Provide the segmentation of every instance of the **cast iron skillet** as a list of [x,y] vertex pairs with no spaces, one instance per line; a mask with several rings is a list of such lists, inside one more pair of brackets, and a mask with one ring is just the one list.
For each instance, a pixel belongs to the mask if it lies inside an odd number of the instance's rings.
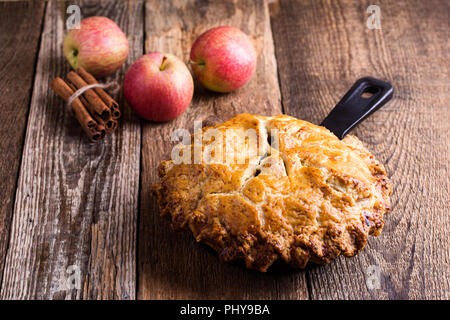
[[[365,77],[356,81],[355,83],[323,121],[320,125],[325,127],[336,135],[339,139],[343,139],[346,134],[371,114],[381,107],[393,97],[393,88],[390,83],[377,79],[369,77]],[[371,95],[366,98],[365,95]]]

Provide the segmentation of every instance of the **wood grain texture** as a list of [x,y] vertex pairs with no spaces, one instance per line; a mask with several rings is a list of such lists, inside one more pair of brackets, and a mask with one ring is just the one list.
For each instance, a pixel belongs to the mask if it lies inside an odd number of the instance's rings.
[[[139,178],[140,133],[139,120],[128,108],[124,109],[119,129],[97,144],[90,144],[75,119],[66,111],[63,101],[48,88],[52,78],[67,74],[69,67],[62,54],[62,46],[65,20],[61,2],[51,1],[47,4],[44,29],[41,44],[17,193],[10,241],[1,293],[1,299],[135,299],[136,234]],[[143,52],[143,5],[142,1],[124,2],[109,1],[105,2],[84,2],[80,4],[83,17],[94,15],[104,15],[117,22],[124,32],[130,36],[130,52],[128,63],[136,59]],[[66,284],[75,269],[66,269],[72,265],[79,267],[81,278],[81,289],[69,289]],[[110,80],[122,80],[126,65]],[[120,96],[121,106],[124,100]]]
[[2,123],[0,127],[0,150],[5,151],[0,153],[0,192],[1,196],[0,201],[0,287],[3,273],[3,269],[8,245],[14,200],[21,157],[27,119],[31,96],[34,73],[34,68],[38,50],[45,5],[42,1],[38,3],[24,2],[18,3],[0,2],[0,92],[2,92],[0,102],[0,118]]
[[[271,6],[272,26],[279,71],[282,99],[286,113],[318,124],[358,78],[369,75],[390,81],[395,87],[394,99],[351,132],[359,137],[381,162],[385,163],[393,182],[392,213],[387,216],[383,233],[377,238],[370,239],[367,247],[356,258],[341,258],[328,266],[312,266],[306,269],[311,299],[450,299],[450,277],[449,188],[449,152],[450,112],[448,24],[449,8],[447,1],[377,1],[381,11],[381,30],[371,30],[366,27],[368,1],[327,1],[299,0],[275,3]],[[369,289],[365,282],[371,277],[368,267],[372,265],[378,266],[380,271],[380,289]]]
[[171,149],[174,144],[170,140],[173,130],[180,128],[193,129],[193,122],[197,120],[212,119],[218,121],[225,120],[239,113],[247,112],[269,115],[281,113],[280,97],[267,2],[259,1],[147,1],[146,6],[146,52],[157,51],[172,53],[187,62],[192,43],[201,33],[214,26],[229,25],[240,28],[252,38],[258,53],[258,64],[256,74],[244,88],[229,94],[217,94],[206,91],[197,85],[192,103],[184,114],[172,122],[163,124],[143,123],[140,225],[139,229],[138,280],[138,299],[281,299],[286,298],[303,299],[307,297],[306,283],[303,271],[287,271],[277,267],[266,275],[247,270],[241,265],[221,264],[215,255],[196,243],[190,232],[176,233],[170,229],[169,223],[159,216],[159,212],[154,199],[150,194],[150,189],[157,179],[157,166],[161,160],[169,158]]

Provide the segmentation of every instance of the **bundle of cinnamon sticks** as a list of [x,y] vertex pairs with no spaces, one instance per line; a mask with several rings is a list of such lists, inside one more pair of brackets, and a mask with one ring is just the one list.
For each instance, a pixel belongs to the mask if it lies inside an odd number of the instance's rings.
[[[74,115],[91,141],[97,141],[102,139],[106,134],[116,129],[118,125],[118,119],[121,115],[118,103],[101,88],[93,88],[86,91],[71,103],[71,108]],[[98,83],[96,79],[82,67],[79,67],[76,72],[72,71],[68,73],[66,81],[58,77],[52,80],[51,87],[55,92],[67,102],[72,95],[79,89],[88,85]]]

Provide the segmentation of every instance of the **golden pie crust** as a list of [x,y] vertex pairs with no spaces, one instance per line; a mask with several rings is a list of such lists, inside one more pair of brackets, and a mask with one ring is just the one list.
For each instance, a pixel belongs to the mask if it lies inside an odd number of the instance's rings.
[[[352,257],[365,246],[369,235],[380,235],[384,222],[382,216],[390,210],[391,185],[384,168],[356,137],[349,135],[341,141],[326,128],[285,115],[270,117],[246,114],[241,114],[223,123],[203,128],[203,133],[212,128],[223,133],[224,139],[203,138],[203,142],[192,138],[191,144],[180,148],[181,153],[191,151],[194,162],[194,149],[210,155],[214,160],[201,159],[192,164],[175,164],[173,160],[161,162],[158,169],[160,180],[153,188],[163,216],[169,217],[174,230],[190,229],[197,241],[207,244],[217,251],[222,261],[244,260],[247,267],[265,272],[279,258],[294,267],[304,268],[309,261],[321,264],[328,263],[341,254]],[[256,131],[258,143],[249,143],[250,138],[243,138],[242,131],[249,129]],[[273,137],[277,137],[278,144],[274,147]],[[235,163],[237,157],[241,157],[239,163]]]

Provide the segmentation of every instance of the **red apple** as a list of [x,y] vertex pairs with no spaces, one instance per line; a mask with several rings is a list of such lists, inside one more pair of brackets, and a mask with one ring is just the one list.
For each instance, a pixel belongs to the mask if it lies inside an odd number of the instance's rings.
[[98,16],[84,19],[80,22],[80,29],[70,29],[64,40],[63,47],[64,54],[67,59],[73,68],[83,67],[97,78],[106,76],[113,73],[124,63],[127,58],[129,49],[128,41],[125,35],[116,23],[105,17]]
[[125,98],[138,115],[148,120],[155,121],[168,121],[177,117],[185,111],[192,99],[194,88],[193,79],[186,65],[179,59],[173,55],[154,52],[143,56],[133,63],[128,70],[125,76],[124,83],[124,92]]
[[213,91],[222,92],[229,92],[237,89],[245,85],[254,73],[256,66],[256,60],[257,56],[254,48],[250,40],[247,35],[237,28],[226,26],[221,26],[209,30],[199,36],[194,43],[191,49],[190,56],[191,63],[194,74],[200,83],[205,87]]

